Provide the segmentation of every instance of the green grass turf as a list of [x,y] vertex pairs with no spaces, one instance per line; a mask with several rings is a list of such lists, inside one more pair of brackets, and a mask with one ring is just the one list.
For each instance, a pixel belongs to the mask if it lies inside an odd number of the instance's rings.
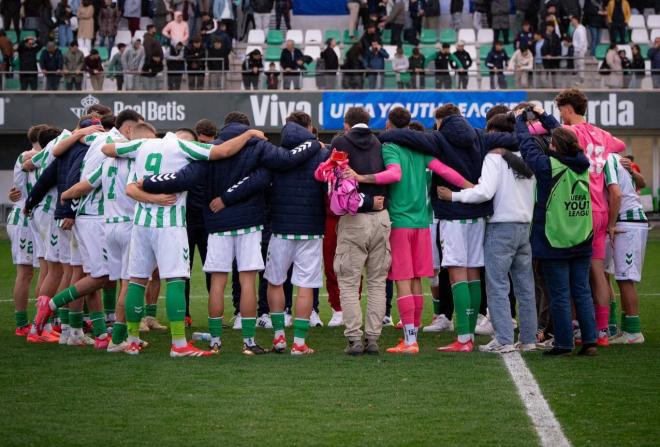
[[[454,355],[437,353],[434,347],[451,341],[451,334],[421,335],[421,354],[414,358],[389,356],[349,358],[341,353],[345,343],[340,329],[311,329],[308,343],[319,351],[314,357],[292,358],[288,355],[245,358],[240,353],[240,331],[224,330],[222,356],[205,359],[172,359],[168,358],[169,335],[152,333],[143,337],[153,344],[138,357],[98,352],[91,349],[28,344],[13,335],[13,307],[10,302],[14,276],[7,242],[0,242],[0,328],[0,397],[0,445],[17,445],[150,444],[172,445],[180,441],[190,445],[229,443],[233,445],[263,444],[278,445],[538,445],[537,437],[500,357],[487,354]],[[615,347],[600,351],[599,358],[546,359],[536,352],[524,356],[573,445],[654,445],[659,437],[660,335],[656,318],[660,315],[659,296],[642,296],[642,322],[647,341],[645,346]],[[649,243],[642,294],[659,292],[660,240],[656,238]],[[197,262],[193,276],[193,330],[207,330],[204,282]],[[385,327],[381,348],[396,344],[400,332]],[[266,347],[271,331],[257,329],[257,339]],[[327,322],[331,313],[322,295],[321,317]],[[159,301],[159,318],[166,321],[163,300]],[[431,310],[428,302],[424,320],[430,320]]]

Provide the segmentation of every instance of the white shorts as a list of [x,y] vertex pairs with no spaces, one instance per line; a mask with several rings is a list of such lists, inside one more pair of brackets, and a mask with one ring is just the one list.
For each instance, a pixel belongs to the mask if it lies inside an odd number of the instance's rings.
[[208,239],[207,256],[203,268],[204,272],[210,273],[219,272],[223,272],[227,273],[232,271],[233,260],[236,259],[239,272],[244,271],[259,271],[264,270],[264,263],[261,252],[262,231],[254,231],[254,232],[232,236],[223,236],[215,234],[209,234]]
[[441,263],[440,252],[438,242],[439,220],[434,218],[432,223],[430,227],[432,249],[433,269],[438,272],[441,268]]
[[12,260],[14,265],[24,265],[33,266],[35,258],[34,253],[34,247],[32,233],[29,226],[8,224],[7,227],[7,233],[10,239],[11,243]]
[[485,226],[485,220],[481,217],[480,219],[454,220],[440,220],[439,225],[440,239],[440,243],[442,251],[442,267],[457,267],[476,268],[484,266],[484,247],[483,249]]
[[71,260],[70,248],[71,240],[71,231],[66,231],[61,229],[58,224],[58,221],[53,218],[50,221],[49,226],[48,235],[45,241],[46,247],[46,252],[45,259],[50,262],[69,264]]
[[70,239],[70,257],[68,263],[72,266],[83,266],[81,248],[81,244],[79,240],[78,229],[79,223],[77,218],[71,231],[69,231]]
[[281,285],[286,281],[289,268],[293,264],[292,284],[299,287],[312,288],[321,288],[323,284],[322,271],[323,239],[299,240],[288,240],[273,236],[270,240],[264,277],[270,283],[277,286]]
[[106,223],[104,228],[107,251],[107,267],[110,281],[115,281],[121,279],[126,280],[130,279],[128,272],[131,235],[133,225],[132,222],[122,222],[118,223]]
[[613,248],[608,234],[606,237],[605,248],[605,252],[604,267],[605,273],[610,275],[614,275],[615,271],[614,262],[613,252]]
[[184,278],[189,278],[190,273],[189,259],[190,255],[186,227],[176,227],[154,228],[134,225],[131,231],[129,269],[129,277],[146,279],[151,277],[156,267],[158,267],[161,279]]
[[648,234],[648,223],[617,222],[616,228],[623,231],[615,236],[613,255],[615,279],[619,281],[627,280],[637,282],[641,281],[646,245]]
[[99,278],[108,275],[107,259],[106,252],[107,253],[104,230],[104,218],[96,216],[78,216],[74,228],[74,236],[75,240],[78,244],[78,248],[81,256],[83,271],[88,274],[93,278]]
[[41,207],[40,207],[33,210],[29,223],[32,233],[34,249],[34,254],[36,258],[44,258],[46,254],[46,245],[48,242],[50,222],[52,219],[52,215],[42,211]]

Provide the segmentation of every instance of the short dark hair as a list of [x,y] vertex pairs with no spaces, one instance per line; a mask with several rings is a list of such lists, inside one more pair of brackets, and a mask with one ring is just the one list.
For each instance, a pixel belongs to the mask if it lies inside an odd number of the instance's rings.
[[409,111],[403,107],[393,107],[388,114],[388,120],[394,127],[399,129],[407,127],[410,123],[411,115]]
[[53,140],[59,136],[62,131],[55,127],[47,127],[41,130],[38,135],[38,141],[41,147],[44,148]]
[[487,122],[486,130],[488,131],[512,133],[514,129],[514,123],[509,118],[507,113],[500,113],[492,116]]
[[583,116],[585,115],[587,110],[588,100],[585,94],[581,90],[573,88],[569,88],[562,91],[555,97],[555,102],[558,107],[560,107],[568,105],[572,106],[576,114]]
[[44,130],[48,128],[49,128],[49,126],[45,124],[38,124],[30,127],[27,132],[27,137],[31,144],[38,142],[39,133]]
[[120,51],[121,49],[126,47],[126,44],[124,43],[119,43],[118,45],[117,43],[117,47]]
[[87,108],[85,113],[88,114],[95,114],[101,116],[112,114],[112,110],[109,107],[102,104],[96,104]]
[[486,121],[488,121],[494,116],[498,114],[505,113],[509,112],[510,110],[508,106],[502,104],[498,104],[496,105],[495,105],[487,112],[486,117]]
[[108,114],[110,115],[105,115],[101,117],[101,124],[106,131],[110,131],[114,126],[115,128],[116,118],[113,114]]
[[574,156],[583,151],[581,147],[574,131],[567,128],[558,127],[552,130],[551,137],[551,142],[559,154],[566,156]]
[[158,135],[156,130],[151,124],[144,122],[138,122],[133,129],[133,132],[148,131],[154,134],[154,135]]
[[224,123],[226,125],[231,123],[235,123],[242,124],[247,126],[251,126],[250,120],[247,115],[238,111],[234,111],[229,113],[225,116]]
[[199,135],[210,137],[216,137],[218,132],[218,128],[215,123],[208,119],[200,119],[195,125],[195,132]]
[[424,132],[425,130],[423,124],[418,121],[411,121],[408,126],[411,130],[419,131]]
[[286,118],[286,122],[292,122],[306,128],[310,127],[312,124],[312,120],[311,116],[304,112],[298,111],[294,111]]
[[457,106],[452,103],[448,103],[439,107],[435,110],[434,115],[435,119],[438,120],[443,119],[450,116],[461,116],[461,113]]
[[364,124],[368,125],[371,118],[368,112],[362,107],[350,107],[346,112],[344,116],[344,122],[351,127],[355,126],[357,124]]
[[631,154],[627,154],[622,156],[624,157],[622,158],[626,158],[628,159],[632,162],[634,162],[634,156]]
[[89,54],[92,55],[99,55],[99,54],[98,50],[94,49],[92,49]]
[[129,121],[133,121],[137,123],[144,121],[144,117],[140,114],[134,110],[129,109],[125,109],[118,114],[115,120],[115,126],[118,130],[122,127],[125,122]]
[[147,32],[151,30],[152,29],[156,28],[156,26],[152,24],[150,24],[146,26],[146,30]]
[[442,49],[445,49],[450,48],[450,44],[446,42],[444,43],[442,43]]
[[519,102],[513,109],[513,111],[515,111],[523,109],[530,107],[534,107],[534,105],[532,103],[528,102]]
[[198,136],[196,131],[190,128],[182,127],[175,130],[175,133],[184,132],[188,133],[192,136],[194,141],[198,141]]

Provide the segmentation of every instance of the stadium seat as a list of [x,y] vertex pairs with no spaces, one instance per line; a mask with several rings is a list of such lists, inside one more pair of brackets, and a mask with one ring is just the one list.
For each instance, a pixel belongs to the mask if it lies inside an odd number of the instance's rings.
[[321,50],[319,46],[317,45],[312,45],[308,46],[305,46],[303,52],[304,56],[310,56],[315,62],[320,56]]
[[247,45],[245,52],[245,56],[247,57],[251,52],[255,50],[259,50],[262,54],[263,56],[263,50],[261,46],[259,45]]
[[20,83],[19,79],[15,78],[6,78],[4,82],[4,89],[9,91],[12,90],[19,90],[20,88]]
[[339,30],[335,29],[327,29],[324,34],[324,41],[326,41],[331,38],[336,40],[337,43],[340,43],[341,39],[341,33]]
[[133,39],[140,39],[143,44],[144,42],[144,37],[146,33],[146,30],[136,30],[134,34]]
[[383,45],[383,49],[388,53],[389,57],[388,59],[392,59],[396,53],[397,46],[393,45],[391,45],[385,44],[387,45]]
[[392,40],[392,33],[391,29],[384,29],[381,36],[381,39],[384,44],[390,44]]
[[479,58],[481,61],[485,61],[488,55],[492,48],[492,46],[488,45],[481,45],[479,48]]
[[96,48],[99,54],[101,60],[105,62],[106,61],[108,60],[109,56],[107,47],[98,47]]
[[472,44],[476,43],[476,35],[474,29],[468,28],[464,28],[466,29],[460,29],[457,37],[458,41],[463,41],[467,44]]
[[265,60],[269,62],[272,61],[279,61],[281,56],[282,50],[279,46],[273,47],[274,46],[270,46],[266,48],[265,53]]
[[632,54],[631,45],[627,44],[628,45],[618,45],[617,47],[619,51],[622,50],[624,50],[628,59],[632,59]]
[[150,17],[142,16],[144,17],[140,17],[140,22],[139,29],[142,30],[146,30],[147,26],[153,23],[153,21]]
[[16,30],[6,30],[5,32],[7,37],[9,38],[12,44],[16,44],[17,42],[17,35],[15,31]]
[[344,30],[343,39],[343,44],[346,45],[351,45],[359,41],[359,37],[356,32],[356,36],[352,38],[349,33],[349,30]]
[[439,41],[443,43],[448,43],[452,44],[456,42],[457,40],[457,34],[455,30],[450,28],[445,28],[441,30],[439,37]]
[[420,48],[421,53],[425,56],[426,60],[425,62],[427,66],[430,63],[431,59],[435,58],[436,54],[439,50],[432,46],[426,46]]
[[130,31],[126,30],[118,30],[115,41],[116,44],[121,43],[123,43],[127,45],[130,45],[131,41],[131,35]]
[[306,31],[305,36],[305,44],[310,45],[318,45],[322,43],[323,43],[323,38],[321,30],[317,29],[311,29]]
[[434,44],[438,41],[438,37],[436,31],[432,29],[423,29],[421,33],[420,40],[421,44]]
[[269,30],[268,32],[266,42],[267,40],[268,45],[281,45],[284,41],[284,35],[283,31],[279,30]]
[[261,29],[253,29],[249,31],[248,36],[247,43],[250,44],[255,44],[262,45],[265,43],[266,37],[264,31]]
[[612,41],[610,39],[609,30],[607,29],[602,29],[601,32],[600,44],[608,44]]
[[604,59],[607,52],[609,48],[609,44],[599,44],[596,49],[595,56],[598,60],[600,60]]
[[645,44],[649,43],[649,37],[648,33],[646,29],[633,29],[631,35],[631,41],[632,43],[641,44]]
[[628,28],[633,29],[646,29],[645,20],[643,15],[639,14],[632,14],[628,22]]
[[478,60],[477,55],[478,55],[476,47],[473,45],[466,45],[464,49],[469,54],[472,59],[473,63],[469,70],[467,71],[477,71],[478,69]]
[[[651,32],[650,41],[653,42],[654,42],[657,37],[660,37],[660,29],[652,29]],[[646,56],[646,54],[643,55]]]
[[287,31],[286,36],[286,40],[294,40],[292,41],[297,45],[301,45],[304,43],[304,39],[302,30],[296,29],[292,29]]
[[660,14],[652,14],[654,15],[649,15],[647,18],[647,28],[650,29],[660,29]]
[[481,45],[486,44],[492,44],[494,39],[494,34],[492,29],[479,29],[477,35],[477,43]]

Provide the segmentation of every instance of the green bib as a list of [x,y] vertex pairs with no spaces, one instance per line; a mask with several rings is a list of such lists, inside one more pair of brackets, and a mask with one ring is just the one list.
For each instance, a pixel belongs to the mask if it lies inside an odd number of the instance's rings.
[[545,234],[552,248],[568,248],[576,246],[588,240],[593,234],[588,170],[580,175],[553,157],[550,157],[552,172],[552,187],[546,205]]

